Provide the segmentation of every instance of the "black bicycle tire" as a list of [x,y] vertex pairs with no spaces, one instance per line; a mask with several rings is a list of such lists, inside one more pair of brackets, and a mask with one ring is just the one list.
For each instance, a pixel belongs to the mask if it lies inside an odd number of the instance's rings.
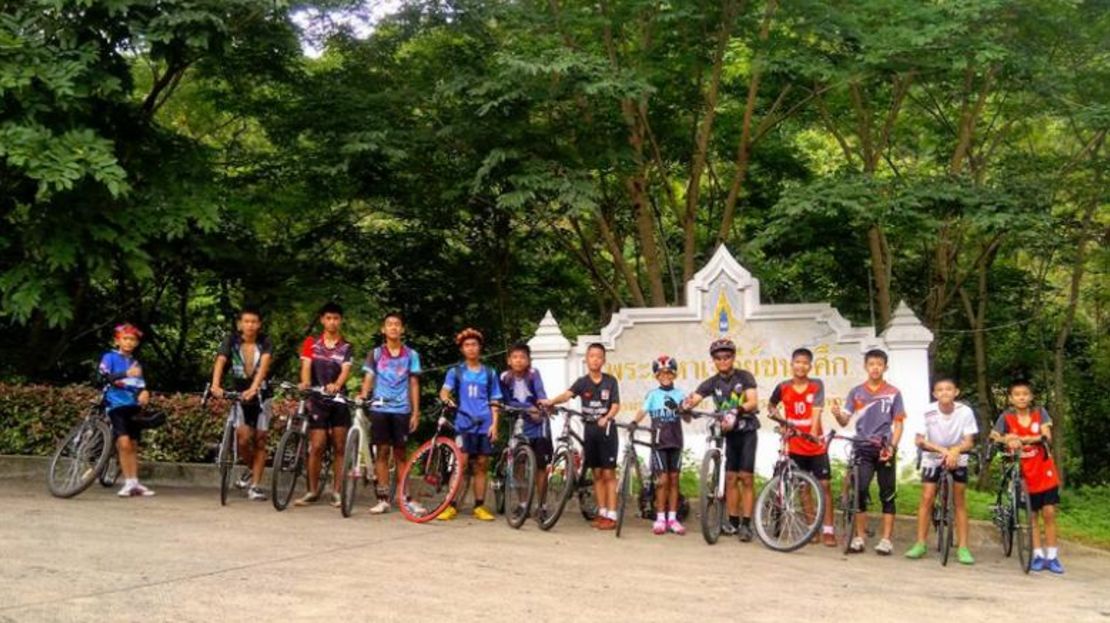
[[[767,481],[756,498],[753,521],[756,533],[765,546],[774,551],[784,552],[792,552],[808,544],[821,527],[826,503],[818,480],[808,471],[792,469],[779,474]],[[774,487],[780,482],[789,483],[783,486],[790,487],[801,486],[800,480],[815,493],[815,508],[812,523],[796,541],[788,543],[784,543],[776,539],[772,539],[763,520],[763,505],[765,498],[775,493]],[[786,475],[790,475],[790,480],[786,480]]]
[[[511,528],[518,529],[523,525],[530,515],[535,494],[535,481],[536,459],[535,454],[531,447],[521,444],[514,451],[511,456],[511,461],[505,472],[505,483],[507,488],[503,491],[506,521]],[[524,462],[524,489],[527,493],[524,500],[513,500],[510,492],[517,491],[514,474],[517,462],[522,455]],[[524,512],[520,513],[515,509],[524,506]]]
[[[271,472],[271,501],[276,511],[284,511],[291,501],[299,481],[304,462],[302,458],[300,444],[303,440],[304,435],[298,431],[287,429],[276,446],[273,458],[273,466]],[[279,481],[287,473],[288,483],[287,490],[281,491]],[[287,457],[292,460],[288,465],[286,460],[290,447],[294,453]]]
[[[345,518],[349,518],[352,514],[357,494],[359,475],[354,474],[359,456],[359,446],[361,442],[361,430],[357,427],[351,427],[346,438],[344,460],[341,473],[343,478],[341,490],[341,503],[340,507],[341,515]],[[373,466],[367,466],[368,470]]]
[[628,455],[626,455],[620,481],[618,488],[617,515],[615,530],[615,535],[618,539],[621,535],[626,508],[631,486],[631,473],[635,459],[632,455],[636,452],[633,448],[629,448]]
[[[106,423],[102,421],[95,421],[91,417],[75,425],[57,446],[48,465],[47,476],[48,489],[54,497],[63,498],[72,498],[86,490],[103,470],[107,462],[110,453],[108,449],[112,442],[111,434]],[[68,489],[60,489],[56,487],[53,475],[63,452],[73,438],[82,434],[89,427],[93,427],[93,433],[99,437],[102,448],[100,454],[87,475],[83,474],[76,486]]]
[[[1031,505],[1030,495],[1025,484],[1024,478],[1016,478],[1014,489],[1014,521],[1016,532],[1019,561],[1023,572],[1028,574],[1031,568],[1033,553],[1032,549],[1033,539],[1033,532],[1036,528],[1033,521],[1033,513]],[[1021,520],[1024,514],[1024,521]]]
[[947,566],[951,548],[953,515],[953,493],[954,483],[951,473],[945,470],[944,479],[944,495],[940,501],[941,507],[939,524],[936,529],[938,533],[938,549],[942,566]]
[[234,442],[234,426],[233,421],[229,419],[225,424],[221,437],[220,450],[218,457],[220,480],[220,502],[221,506],[225,506],[227,502],[228,494],[231,484],[232,474],[234,466],[234,449],[232,445]]
[[494,468],[492,477],[488,478],[489,487],[493,489],[493,509],[495,514],[505,514],[506,510],[506,488],[507,484],[506,471],[511,463],[511,458],[507,446],[498,456],[498,460]]
[[845,540],[843,551],[846,554],[850,553],[851,543],[855,534],[855,516],[857,512],[859,495],[858,466],[852,466],[848,473],[849,482],[847,487],[842,493],[841,499],[842,513],[842,533]]
[[[561,463],[565,464],[565,482],[562,493],[556,501],[553,509],[547,508],[547,515],[537,517],[540,529],[546,531],[552,529],[560,519],[570,498],[573,494],[577,487],[575,469],[575,454],[573,450],[568,448],[560,448],[554,455],[548,469],[546,492],[550,492],[551,474],[555,472],[555,466]],[[542,500],[540,505],[546,509],[546,500]]]
[[110,445],[109,454],[109,458],[104,468],[100,473],[97,479],[100,485],[105,488],[111,488],[117,483],[122,471],[118,461],[117,451],[114,445]]
[[[721,533],[723,518],[723,501],[717,497],[720,482],[721,450],[715,447],[707,451],[703,459],[699,474],[699,514],[703,537],[707,544],[712,545],[717,543]],[[710,468],[712,472],[712,482],[710,482]],[[711,516],[715,516],[715,521]]]

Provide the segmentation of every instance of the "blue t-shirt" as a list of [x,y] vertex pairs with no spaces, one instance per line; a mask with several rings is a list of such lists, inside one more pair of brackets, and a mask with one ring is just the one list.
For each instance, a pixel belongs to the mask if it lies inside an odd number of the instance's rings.
[[[460,433],[486,433],[492,423],[492,411],[489,403],[499,401],[503,398],[495,370],[481,364],[478,370],[471,370],[465,363],[448,369],[443,387],[455,394],[458,406],[458,413],[455,424],[456,430]],[[463,371],[461,381],[458,377],[460,366]]]
[[110,351],[103,355],[99,365],[98,371],[108,382],[110,386],[106,394],[107,405],[109,410],[119,407],[138,405],[138,396],[146,387],[145,382],[142,375],[135,377],[127,376],[127,371],[133,366],[138,365],[141,371],[141,366],[136,359],[117,351]]
[[[537,370],[529,368],[523,376],[517,376],[512,370],[503,372],[500,378],[500,389],[506,405],[515,408],[527,409],[535,406],[538,400],[547,398],[540,374]],[[523,419],[523,434],[531,440],[548,436],[547,417],[541,417],[538,421],[526,415]]]
[[397,356],[393,356],[385,346],[374,348],[368,356],[362,367],[363,372],[374,377],[372,400],[384,402],[379,406],[374,406],[373,411],[382,413],[399,414],[408,414],[412,412],[409,391],[409,379],[422,373],[420,358],[417,352],[403,344]]
[[647,413],[651,421],[655,444],[658,449],[681,449],[683,445],[683,437],[682,422],[679,414],[667,406],[667,398],[680,405],[685,398],[685,392],[673,386],[669,388],[660,386],[650,391],[647,395],[643,404],[643,411]]

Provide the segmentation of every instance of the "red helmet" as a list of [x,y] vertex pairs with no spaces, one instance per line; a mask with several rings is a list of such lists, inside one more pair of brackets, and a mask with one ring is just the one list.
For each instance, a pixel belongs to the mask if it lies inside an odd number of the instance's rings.
[[124,323],[116,326],[114,329],[114,335],[117,339],[126,335],[131,335],[141,340],[143,334],[137,327],[129,323]]
[[721,338],[712,342],[709,349],[710,356],[716,355],[715,354],[720,351],[727,351],[735,354],[736,350],[736,346],[732,340],[728,338]]
[[653,375],[657,374],[662,370],[668,370],[677,375],[678,366],[677,361],[668,355],[661,355],[652,362],[652,367]]

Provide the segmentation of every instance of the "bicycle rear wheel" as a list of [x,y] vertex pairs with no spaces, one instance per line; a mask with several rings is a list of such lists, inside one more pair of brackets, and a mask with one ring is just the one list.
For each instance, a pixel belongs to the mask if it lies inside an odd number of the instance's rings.
[[1030,497],[1023,478],[1017,478],[1014,483],[1014,518],[1015,536],[1019,560],[1022,571],[1027,574],[1030,572],[1032,560],[1032,538],[1034,528]]
[[[826,503],[817,480],[810,472],[796,469],[787,469],[767,482],[760,492],[755,504],[754,519],[756,533],[767,547],[775,551],[788,552],[796,550],[808,543],[820,528]],[[805,508],[805,496],[814,495],[814,514],[808,517]]]
[[52,456],[48,468],[47,483],[50,494],[60,498],[70,498],[86,490],[105,468],[109,458],[112,440],[107,424],[91,416],[74,426],[58,446]]
[[304,459],[307,441],[302,433],[288,428],[279,441],[273,457],[273,466],[271,472],[271,498],[274,508],[279,511],[285,510],[290,503],[304,467]]
[[592,522],[598,515],[598,508],[593,485],[593,481],[587,468],[582,453],[574,450],[575,462],[575,488],[580,512],[584,519]]
[[109,458],[103,470],[99,473],[98,480],[101,486],[107,488],[111,488],[117,483],[122,471],[118,460],[117,453],[114,445],[109,444]]
[[519,529],[527,519],[531,511],[535,490],[535,481],[536,461],[534,452],[531,447],[521,444],[513,452],[509,463],[504,472],[504,509],[507,522],[511,528]]
[[953,533],[953,489],[954,483],[951,473],[946,470],[943,478],[941,495],[938,496],[937,502],[940,506],[936,527],[939,552],[942,566],[946,566],[949,558]]
[[234,450],[233,445],[235,441],[233,420],[229,419],[225,422],[217,462],[218,462],[220,478],[220,502],[221,506],[225,506],[227,502],[228,493],[231,486],[232,474],[234,467]]
[[576,455],[574,451],[563,448],[557,451],[546,471],[546,479],[545,494],[540,503],[540,511],[537,515],[537,519],[542,530],[549,530],[557,523],[563,512],[575,487],[575,472],[574,468]]
[[849,553],[851,542],[855,534],[855,516],[857,511],[858,497],[858,469],[854,466],[849,469],[843,486],[840,499],[841,515],[840,532],[845,540],[843,550],[845,554]]
[[721,531],[723,518],[723,500],[719,497],[721,470],[721,451],[717,448],[711,448],[704,456],[699,475],[699,512],[703,537],[708,544],[713,545],[718,541]]
[[400,511],[405,518],[416,523],[423,523],[433,519],[446,509],[458,492],[461,481],[461,473],[460,466],[462,458],[460,450],[452,440],[446,437],[438,437],[426,442],[409,458],[401,472],[399,484]]
[[[341,503],[340,508],[342,516],[346,518],[351,516],[357,494],[357,488],[359,481],[363,476],[358,470],[359,457],[361,438],[361,433],[359,427],[353,427],[349,429],[345,445],[344,463],[342,469]],[[370,465],[365,467],[369,469]]]
[[618,487],[618,503],[615,533],[616,537],[620,538],[629,501],[633,495],[638,496],[641,488],[636,486],[636,480],[642,481],[642,476],[639,475],[639,465],[633,448],[629,448],[624,463]]

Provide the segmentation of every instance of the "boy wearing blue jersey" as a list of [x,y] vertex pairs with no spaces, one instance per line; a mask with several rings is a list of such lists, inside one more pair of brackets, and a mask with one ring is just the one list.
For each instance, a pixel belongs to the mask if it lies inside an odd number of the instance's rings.
[[685,399],[684,391],[674,387],[678,367],[675,359],[663,354],[652,362],[652,370],[660,385],[648,393],[642,408],[636,415],[634,422],[638,424],[646,417],[650,417],[653,437],[652,471],[656,479],[656,492],[655,497],[656,519],[653,526],[653,533],[658,536],[669,532],[679,535],[685,535],[685,529],[677,518],[679,499],[679,481],[683,443],[682,419],[689,419],[688,415],[680,418],[673,405],[680,405]]
[[[502,399],[500,384],[495,370],[481,363],[481,351],[484,339],[480,332],[472,328],[468,328],[457,334],[455,340],[464,358],[463,362],[449,369],[439,395],[441,401],[457,409],[455,427],[458,434],[458,444],[464,455],[460,467],[464,473],[470,461],[474,461],[472,484],[475,501],[473,516],[482,521],[492,521],[494,516],[484,505],[489,458],[493,453],[493,442],[496,438],[499,419],[499,404]],[[436,518],[440,520],[453,520],[457,515],[457,505],[453,503]],[[455,497],[460,497],[466,493],[461,492]]]
[[98,367],[99,376],[108,386],[105,396],[107,414],[111,422],[112,435],[117,449],[120,468],[125,481],[123,486],[118,493],[119,497],[153,496],[154,492],[141,484],[138,479],[138,467],[137,448],[143,430],[134,419],[149,402],[150,395],[146,387],[141,364],[133,356],[143,334],[136,326],[125,323],[116,327],[114,333],[117,349],[106,353],[102,357]]

